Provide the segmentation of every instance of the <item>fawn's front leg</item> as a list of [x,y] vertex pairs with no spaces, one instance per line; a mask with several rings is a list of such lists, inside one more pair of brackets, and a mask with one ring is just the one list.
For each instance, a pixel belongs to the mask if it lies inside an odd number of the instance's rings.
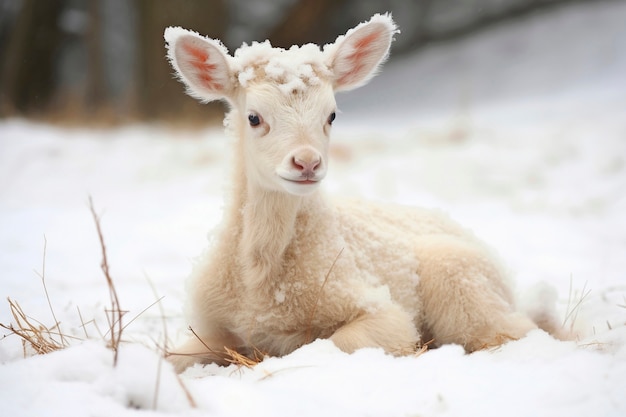
[[229,365],[228,359],[229,355],[225,348],[234,349],[238,346],[238,339],[228,332],[215,332],[213,335],[207,336],[193,334],[188,341],[171,352],[167,352],[166,359],[173,364],[177,373],[183,372],[187,367],[191,366],[195,363],[216,363],[220,365]]
[[381,347],[388,353],[396,355],[406,354],[414,352],[421,339],[414,325],[412,317],[398,306],[394,305],[389,305],[375,312],[364,312],[355,319],[339,328],[330,338],[341,350],[351,353],[358,349],[366,347]]

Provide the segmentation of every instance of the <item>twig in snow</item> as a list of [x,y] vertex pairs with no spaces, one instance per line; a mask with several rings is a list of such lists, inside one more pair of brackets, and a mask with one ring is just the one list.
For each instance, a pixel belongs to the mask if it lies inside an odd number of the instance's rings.
[[109,326],[110,347],[114,352],[114,358],[113,363],[116,367],[119,351],[119,346],[124,328],[122,319],[126,311],[121,310],[119,300],[115,286],[110,274],[106,248],[100,225],[100,220],[95,210],[91,196],[89,198],[89,206],[96,228],[101,248],[102,257],[101,268],[106,279],[109,290],[111,305],[111,309],[105,309],[105,311]]

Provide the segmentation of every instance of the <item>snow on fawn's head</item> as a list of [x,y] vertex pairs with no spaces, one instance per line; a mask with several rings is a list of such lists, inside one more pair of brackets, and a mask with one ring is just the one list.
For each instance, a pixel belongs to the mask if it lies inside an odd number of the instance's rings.
[[285,192],[295,195],[308,195],[316,189],[327,172],[328,144],[331,127],[336,115],[335,92],[350,90],[365,84],[374,76],[378,68],[387,57],[393,36],[397,29],[390,15],[376,15],[322,48],[314,43],[285,49],[272,47],[269,41],[242,45],[232,57],[220,42],[178,27],[167,28],[165,32],[169,59],[179,78],[186,85],[188,94],[204,102],[223,99],[229,103],[231,110],[227,119],[243,144],[247,178],[250,184],[265,190]]

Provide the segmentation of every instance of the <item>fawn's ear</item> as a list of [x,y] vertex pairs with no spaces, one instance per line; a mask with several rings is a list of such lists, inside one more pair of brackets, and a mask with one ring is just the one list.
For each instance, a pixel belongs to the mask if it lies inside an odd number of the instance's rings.
[[394,34],[399,32],[390,14],[376,14],[368,22],[362,23],[349,31],[344,35],[338,37],[335,43],[324,46],[324,52],[327,64],[334,75],[334,91],[350,90],[366,84],[376,73],[380,65],[387,59]]
[[208,102],[221,99],[227,99],[231,97],[233,92],[233,83],[231,79],[231,72],[228,62],[229,56],[225,47],[218,41],[204,37],[194,32],[177,27],[167,27],[164,36],[167,47],[169,60],[180,80],[186,85],[188,94],[203,102]]

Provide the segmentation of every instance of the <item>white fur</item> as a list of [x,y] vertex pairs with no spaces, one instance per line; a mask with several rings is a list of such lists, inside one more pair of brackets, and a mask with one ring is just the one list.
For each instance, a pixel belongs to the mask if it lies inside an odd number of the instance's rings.
[[528,317],[515,311],[512,296],[502,269],[491,253],[473,235],[437,211],[351,202],[329,203],[317,189],[328,168],[329,117],[335,110],[334,91],[354,89],[370,80],[387,56],[396,27],[389,15],[377,15],[322,49],[313,44],[282,50],[267,42],[244,45],[231,57],[219,42],[179,28],[166,29],[169,59],[190,94],[202,100],[224,99],[232,106],[225,121],[230,132],[236,136],[233,187],[220,234],[212,248],[195,269],[190,286],[189,319],[196,335],[169,356],[179,371],[196,361],[225,363],[224,346],[245,354],[256,350],[272,355],[283,355],[317,338],[329,338],[347,353],[363,347],[381,347],[393,355],[413,352],[418,344],[434,340],[433,345],[461,343],[469,352],[521,337],[536,326]]

